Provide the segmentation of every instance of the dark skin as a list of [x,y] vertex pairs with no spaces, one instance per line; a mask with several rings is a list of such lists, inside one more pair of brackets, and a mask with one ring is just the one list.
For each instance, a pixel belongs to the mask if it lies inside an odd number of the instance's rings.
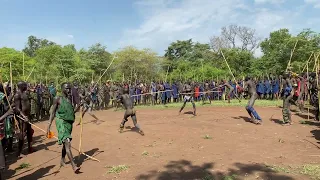
[[[290,111],[290,105],[293,97],[292,93],[293,95],[293,91],[290,91],[292,92],[288,95],[283,95],[283,109],[289,109]],[[292,87],[292,83],[289,77],[285,76],[284,77],[283,86],[283,90],[285,90],[285,88],[290,86],[291,87]],[[287,123],[284,125],[290,125],[293,123],[291,122]]]
[[[60,165],[61,167],[65,165],[65,156],[67,155],[70,161],[74,172],[77,173],[79,172],[80,168],[76,166],[73,160],[73,157],[71,149],[71,143],[69,139],[66,139],[63,143],[62,151],[62,155]],[[59,97],[55,99],[52,106],[52,110],[50,115],[49,124],[47,131],[47,135],[49,135],[50,129],[57,110],[58,110],[61,103],[61,98]],[[62,93],[64,97],[68,99],[69,103],[73,104],[72,103],[71,89],[71,85],[68,83],[66,83],[62,85]],[[74,112],[75,113],[79,108],[80,107],[75,107]]]
[[[245,91],[249,96],[250,94],[250,101],[249,99],[247,107],[248,106],[254,107],[253,106],[254,104],[256,99],[258,98],[258,94],[256,92],[256,85],[253,81],[249,79],[250,80],[245,81],[244,86]],[[256,123],[260,123],[260,122],[255,120],[252,114],[250,114],[251,120],[252,122]]]
[[19,140],[17,156],[18,157],[20,157],[21,153],[24,143],[24,133],[26,130],[27,134],[28,148],[29,153],[35,152],[34,151],[31,146],[32,138],[32,130],[31,125],[27,122],[24,121],[29,121],[30,117],[31,107],[29,99],[27,92],[27,83],[23,82],[19,82],[18,85],[18,90],[14,97],[14,101],[15,109],[16,114],[20,114],[24,119],[25,120],[19,119],[18,120],[20,131],[19,136],[18,134]]
[[[293,97],[292,94],[287,95],[289,96],[284,96],[283,107],[285,108],[289,108],[290,106],[290,102]],[[289,78],[285,78],[283,82],[284,82],[283,84],[283,88],[284,90],[287,86],[291,86],[292,88],[292,84],[290,79]]]
[[300,93],[298,98],[299,108],[302,113],[303,109],[303,101],[305,89],[305,79],[306,75],[302,76],[304,77],[299,76],[300,82]]
[[240,103],[241,101],[238,96],[234,93],[234,89],[228,82],[224,81],[224,84],[221,86],[225,86],[229,89],[228,98],[228,103],[230,103],[230,99],[231,93],[233,93],[235,97],[239,100]]
[[[194,93],[192,86],[190,84],[189,82],[189,84],[185,84],[183,90],[184,93],[182,94],[185,94],[187,96],[192,96]],[[188,101],[191,101],[193,107],[193,111],[194,109],[193,115],[196,116],[196,107],[194,102],[192,98],[194,97],[190,97],[190,100]],[[185,106],[187,102],[187,100],[184,100],[184,102],[179,112],[180,115]]]
[[[84,95],[85,94],[80,94],[81,99],[83,99],[87,104],[88,105],[89,105],[89,107],[87,106],[82,106],[82,119],[87,112],[89,112],[87,113],[95,119],[95,123],[99,124],[101,122],[99,121],[103,122],[105,121],[100,120],[99,119],[99,118],[95,116],[92,112],[92,107],[93,105],[89,103],[92,103],[92,100],[90,94]],[[80,125],[81,122],[79,121],[80,122],[76,125]]]
[[123,130],[125,124],[128,120],[128,118],[130,115],[132,119],[135,127],[137,128],[139,133],[142,135],[144,135],[144,133],[140,128],[139,124],[137,122],[136,114],[134,108],[133,103],[131,99],[129,93],[128,95],[128,90],[125,90],[123,95],[119,96],[117,100],[118,103],[122,103],[126,111],[125,110],[124,118],[120,125],[120,129],[119,131],[120,133],[124,131]]
[[204,85],[204,88],[206,92],[203,97],[203,105],[205,100],[205,99],[209,99],[210,105],[211,103],[211,98],[210,100],[209,95],[212,94],[208,91],[210,91],[209,83],[207,81]]

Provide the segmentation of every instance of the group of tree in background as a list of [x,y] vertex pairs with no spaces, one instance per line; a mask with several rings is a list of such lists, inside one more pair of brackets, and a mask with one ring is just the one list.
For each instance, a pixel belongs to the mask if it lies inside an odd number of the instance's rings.
[[[260,39],[254,29],[235,25],[231,25],[222,29],[220,36],[211,37],[208,44],[204,44],[191,40],[180,40],[171,43],[165,52],[164,56],[160,56],[155,52],[150,49],[140,49],[130,46],[119,50],[112,53],[108,52],[107,47],[98,43],[86,49],[77,50],[73,44],[63,46],[47,40],[38,38],[34,36],[29,36],[25,48],[21,51],[6,47],[0,48],[0,64],[2,78],[6,81],[10,79],[9,61],[12,65],[12,74],[14,82],[28,79],[29,82],[40,82],[44,83],[55,82],[56,84],[66,81],[76,81],[80,83],[87,83],[96,80],[108,66],[114,57],[114,62],[106,74],[102,79],[102,81],[110,80],[132,82],[139,80],[149,81],[154,80],[170,81],[179,80],[194,80],[200,82],[207,80],[213,80],[231,78],[230,72],[221,53],[221,50],[226,58],[232,72],[236,78],[242,78],[247,75],[258,77],[265,77],[270,73],[279,75],[285,71],[293,49],[296,43],[296,47],[292,57],[291,65],[293,71],[298,73],[302,72],[309,57],[318,56],[320,45],[320,34],[307,29],[296,35],[291,35],[288,29],[281,29],[270,33],[269,37],[263,40]],[[259,47],[264,55],[255,58],[254,54]],[[311,62],[310,66],[314,66]]]

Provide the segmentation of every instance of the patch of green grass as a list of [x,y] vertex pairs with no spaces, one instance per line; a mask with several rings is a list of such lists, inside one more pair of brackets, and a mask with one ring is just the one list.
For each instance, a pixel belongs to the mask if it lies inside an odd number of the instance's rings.
[[[221,100],[217,101],[212,101],[212,104],[206,103],[207,104],[202,104],[202,100],[201,102],[195,102],[196,106],[199,107],[203,106],[206,107],[215,106],[226,107],[230,107],[237,106],[244,107],[246,106],[248,101],[247,99],[243,99],[239,104],[239,101],[237,100],[231,100],[230,104],[226,101]],[[147,105],[138,105],[134,107],[141,108],[148,108],[161,109],[176,108],[181,107],[183,103],[182,102],[180,103],[169,103],[165,105],[153,105],[155,106]],[[274,100],[256,100],[255,102],[255,106],[266,107],[277,107],[282,105],[282,101],[281,100],[277,101],[279,100],[272,101]],[[186,107],[192,107],[192,104],[187,102]]]
[[232,175],[228,175],[223,177],[223,180],[236,180],[237,176],[238,175],[233,174]]
[[21,164],[14,170],[19,171],[20,170],[29,168],[31,165],[28,163],[23,163]]
[[214,177],[213,176],[209,174],[210,175],[207,175],[200,180],[214,180]]
[[283,167],[274,165],[266,165],[266,167],[276,172],[285,173],[290,173],[290,171],[291,173],[290,168]]
[[300,173],[306,175],[310,176],[313,180],[314,179],[320,180],[320,165],[316,165],[308,164],[309,165],[305,165],[301,167],[301,169]]
[[127,170],[128,168],[129,170],[129,166],[125,165],[120,165],[116,166],[108,167],[106,168],[110,168],[108,172],[108,174],[112,173],[119,174],[122,172]]
[[299,123],[302,124],[307,124],[305,120],[300,120]]
[[149,152],[145,151],[142,153],[142,156],[148,156],[149,154]]
[[206,139],[212,139],[212,137],[206,134],[203,138]]

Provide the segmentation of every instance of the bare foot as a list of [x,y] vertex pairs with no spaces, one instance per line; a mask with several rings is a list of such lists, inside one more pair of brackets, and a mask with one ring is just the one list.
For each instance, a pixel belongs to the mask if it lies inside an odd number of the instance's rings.
[[60,167],[64,167],[65,165],[65,159],[63,158],[61,158],[60,165]]
[[286,122],[281,125],[285,126],[289,126],[292,125],[288,122]]
[[28,153],[31,154],[34,152],[35,152],[37,151],[33,148],[32,147],[28,148]]
[[141,130],[139,130],[139,132],[143,137],[145,135],[143,131]]
[[73,166],[73,170],[75,174],[79,174],[80,172],[80,167],[76,167],[78,166],[74,167]]

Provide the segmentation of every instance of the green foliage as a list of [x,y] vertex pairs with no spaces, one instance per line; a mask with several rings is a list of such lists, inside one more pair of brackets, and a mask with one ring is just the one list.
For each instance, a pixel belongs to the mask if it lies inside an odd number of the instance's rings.
[[319,180],[320,178],[320,165],[314,164],[307,164],[309,165],[305,165],[300,169],[302,169],[300,173],[302,174],[309,175],[311,177],[313,178],[311,179],[315,179]]
[[[87,49],[83,49],[77,50],[73,44],[62,46],[48,40],[38,38],[34,36],[29,36],[25,47],[22,52],[9,48],[0,48],[0,68],[2,77],[5,81],[9,81],[10,77],[9,63],[11,62],[12,66],[13,82],[26,79],[30,82],[40,82],[47,83],[51,82],[60,83],[64,81],[77,81],[80,83],[87,83],[98,78],[110,64],[113,58],[115,58],[113,64],[100,81],[104,82],[109,79],[119,81],[134,82],[138,80],[142,80],[146,82],[153,80],[161,80],[171,82],[178,80],[186,81],[191,80],[200,82],[210,80],[232,79],[232,73],[238,79],[242,79],[246,75],[252,76],[265,77],[270,73],[278,75],[285,71],[296,43],[298,43],[293,53],[290,64],[295,72],[305,71],[306,62],[313,52],[309,65],[311,70],[314,66],[315,61],[314,55],[320,54],[320,34],[307,29],[296,35],[291,35],[288,29],[280,29],[270,33],[269,37],[265,39],[259,44],[263,55],[262,57],[253,57],[253,50],[256,46],[257,38],[253,30],[249,28],[237,26],[230,26],[227,28],[222,28],[223,32],[227,32],[228,28],[235,29],[236,35],[242,37],[240,46],[233,45],[235,40],[229,41],[226,33],[222,33],[220,37],[216,37],[210,40],[210,45],[192,41],[192,39],[175,41],[170,44],[165,52],[164,57],[160,57],[156,53],[149,49],[140,49],[130,46],[117,51],[112,54],[108,52],[107,47],[99,43],[93,45]],[[226,63],[221,53],[222,51],[227,61]],[[227,63],[232,71],[231,75]],[[243,34],[244,30],[248,30],[248,32]],[[230,45],[222,45],[226,43]]]
[[29,168],[31,165],[28,163],[23,163],[21,164],[14,170],[19,171],[20,170]]
[[109,173],[110,174],[111,173],[120,174],[122,172],[127,170],[128,168],[129,170],[129,166],[125,165],[119,165],[118,166],[106,167],[109,168],[108,174]]
[[[272,73],[278,74],[285,71],[291,56],[291,52],[294,48],[295,44],[297,43],[295,50],[292,55],[291,64],[293,68],[293,71],[297,72],[301,72],[309,57],[312,52],[319,53],[320,35],[308,29],[303,31],[296,36],[293,36],[290,34],[288,29],[281,29],[270,33],[270,37],[261,42],[260,46],[262,51],[264,55],[261,59],[265,66],[266,70],[271,70]],[[311,68],[314,64],[314,61],[311,62]]]

